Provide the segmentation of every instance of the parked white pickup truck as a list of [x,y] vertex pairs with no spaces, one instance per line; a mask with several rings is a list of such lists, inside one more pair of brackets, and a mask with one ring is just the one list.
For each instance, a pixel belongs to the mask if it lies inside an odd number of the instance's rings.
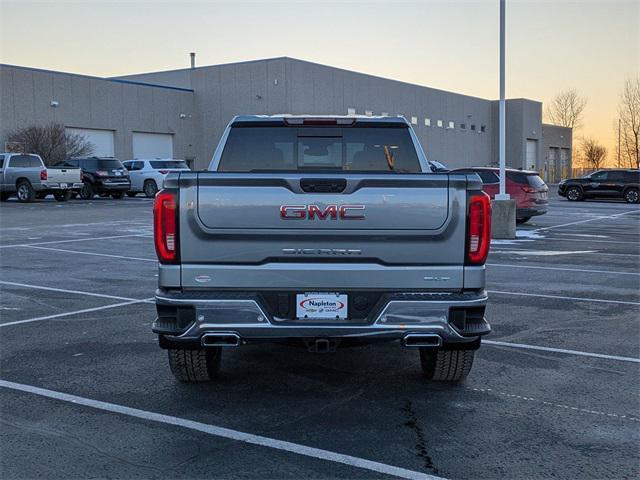
[[82,172],[80,168],[55,167],[46,167],[40,156],[33,154],[9,153],[0,153],[0,200],[4,201],[14,194],[20,202],[30,202],[37,198],[43,198],[52,193],[57,201],[67,201],[73,192],[78,192],[82,187]]

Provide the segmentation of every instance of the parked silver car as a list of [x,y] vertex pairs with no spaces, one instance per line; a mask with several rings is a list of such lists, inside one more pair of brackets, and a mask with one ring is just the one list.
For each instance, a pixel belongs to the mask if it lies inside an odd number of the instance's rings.
[[178,171],[188,171],[190,170],[187,164],[184,160],[174,159],[136,159],[122,162],[129,172],[131,183],[131,188],[127,195],[132,197],[139,193],[143,193],[149,198],[153,198],[157,192],[163,187],[165,177],[168,173]]

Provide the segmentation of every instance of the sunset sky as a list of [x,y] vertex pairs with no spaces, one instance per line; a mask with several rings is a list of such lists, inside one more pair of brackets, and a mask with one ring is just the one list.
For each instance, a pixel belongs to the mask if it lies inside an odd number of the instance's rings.
[[[107,76],[187,67],[189,51],[197,51],[199,65],[283,56],[292,57],[485,98],[498,98],[498,44],[499,0],[453,1],[290,1],[286,2],[158,1],[0,1],[0,62],[100,76]],[[610,162],[614,156],[614,126],[619,95],[625,79],[638,74],[640,67],[640,0],[525,1],[507,0],[507,97],[523,97],[546,101],[560,90],[572,87],[588,98],[583,130],[574,134],[574,140],[581,135],[595,136],[608,146]]]

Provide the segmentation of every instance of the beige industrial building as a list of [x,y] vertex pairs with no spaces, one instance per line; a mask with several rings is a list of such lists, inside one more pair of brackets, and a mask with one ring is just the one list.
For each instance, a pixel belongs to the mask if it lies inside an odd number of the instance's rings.
[[[234,115],[285,113],[391,115],[403,115],[413,126],[428,156],[451,167],[493,165],[497,163],[498,102],[284,57],[263,60],[139,74],[115,78],[102,78],[9,65],[0,65],[0,141],[5,142],[9,133],[19,127],[56,122],[64,124],[70,131],[84,135],[94,144],[97,156],[113,156],[122,159],[167,157],[184,158],[196,169],[206,168],[223,129]],[[542,124],[542,103],[526,99],[508,99],[507,104],[507,163],[511,167],[544,170],[547,180],[555,180],[571,167],[571,129]]]

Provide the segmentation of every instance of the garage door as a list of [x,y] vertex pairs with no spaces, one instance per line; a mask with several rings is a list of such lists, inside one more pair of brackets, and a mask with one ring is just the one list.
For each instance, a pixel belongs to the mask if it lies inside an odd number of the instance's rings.
[[173,158],[173,136],[168,134],[133,132],[133,157],[138,159],[149,158]]
[[65,128],[66,132],[69,134],[75,134],[83,136],[88,141],[93,144],[94,148],[92,155],[102,157],[114,157],[114,131],[110,130],[87,129],[79,128]]

